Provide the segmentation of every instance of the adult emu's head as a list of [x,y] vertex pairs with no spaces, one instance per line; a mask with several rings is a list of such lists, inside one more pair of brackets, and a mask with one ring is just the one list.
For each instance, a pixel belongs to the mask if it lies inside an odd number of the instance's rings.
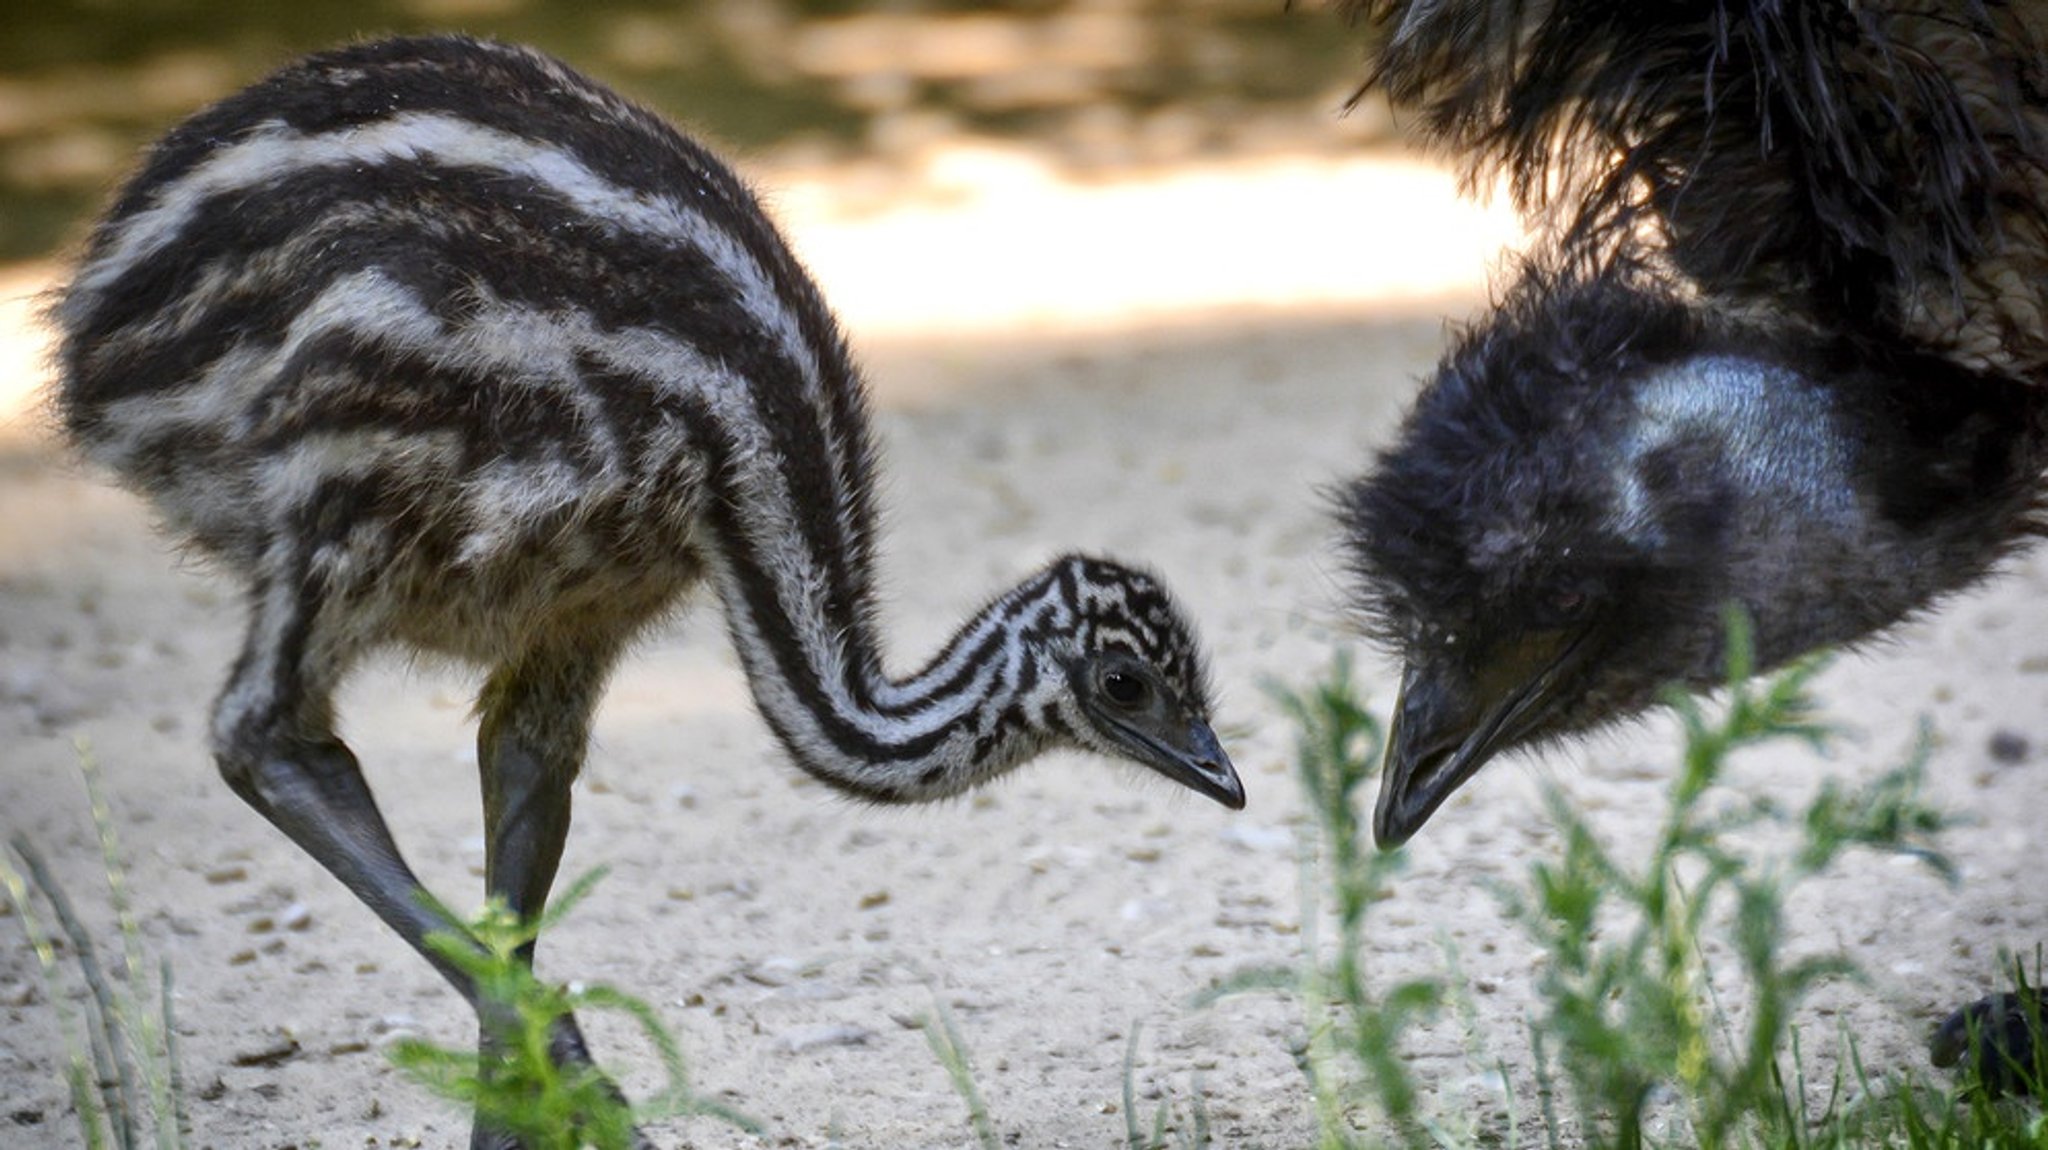
[[1405,842],[1449,795],[1497,754],[1641,714],[1675,684],[1704,688],[1722,682],[1728,608],[1748,614],[1761,667],[1879,632],[1985,575],[2000,557],[2037,530],[2036,480],[2048,455],[2048,394],[1930,357],[1873,350],[1798,327],[1761,325],[1708,315],[1653,274],[1610,261],[1590,271],[1529,272],[1449,353],[1373,469],[1338,492],[1343,539],[1367,630],[1403,658],[1403,679],[1374,826],[1382,846]]
[[1640,713],[1669,685],[1719,682],[1724,612],[1732,604],[1751,615],[1761,665],[1876,633],[1980,577],[2038,526],[2031,508],[2044,458],[2042,388],[2048,367],[2048,8],[1993,0],[1679,0],[1647,5],[1621,0],[1346,0],[1375,35],[1370,81],[1432,145],[1477,175],[1502,174],[1537,232],[1540,256],[1448,355],[1389,450],[1341,495],[1341,519],[1364,619],[1408,665],[1376,827],[1383,842],[1400,842],[1493,754]]

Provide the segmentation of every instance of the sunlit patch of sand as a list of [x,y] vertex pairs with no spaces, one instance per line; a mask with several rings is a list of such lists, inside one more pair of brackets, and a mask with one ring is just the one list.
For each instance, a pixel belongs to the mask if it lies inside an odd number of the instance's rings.
[[59,269],[52,263],[0,266],[0,442],[40,434],[43,424],[37,410],[37,399],[47,379],[48,331],[38,323],[43,293],[54,283]]
[[1424,163],[1388,157],[1316,157],[1222,160],[1105,180],[1075,181],[1026,151],[953,147],[926,161],[917,200],[871,214],[849,215],[837,185],[812,176],[769,185],[771,204],[850,329],[864,337],[1011,330],[1023,327],[1096,330],[1254,311],[1301,313],[1429,306],[1478,293],[1503,246],[1520,242],[1521,230],[1509,205],[1463,200],[1450,173]]
[[[849,331],[863,341],[926,336],[1087,333],[1134,327],[1288,315],[1433,310],[1477,296],[1502,247],[1521,239],[1512,211],[1502,202],[1478,205],[1458,196],[1453,176],[1427,164],[1385,156],[1224,159],[1111,178],[1074,179],[1026,150],[975,146],[940,149],[880,199],[849,171],[817,168],[751,173]],[[36,324],[38,299],[59,273],[53,264],[0,268],[0,437],[17,438],[41,429],[33,407],[45,378],[49,334]]]

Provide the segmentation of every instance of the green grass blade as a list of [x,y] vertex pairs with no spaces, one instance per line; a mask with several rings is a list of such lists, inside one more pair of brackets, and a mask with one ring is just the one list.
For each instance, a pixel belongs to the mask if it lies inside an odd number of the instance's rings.
[[72,949],[73,959],[90,993],[87,1035],[100,1096],[100,1104],[118,1150],[134,1150],[137,1135],[134,1075],[119,1029],[119,1013],[95,944],[42,855],[25,836],[16,835],[10,844],[25,866],[30,880],[44,897]]
[[923,1029],[929,1046],[969,1111],[970,1123],[983,1150],[1000,1150],[1001,1142],[975,1080],[962,1039],[943,1000],[934,992],[934,1011],[923,1019]]

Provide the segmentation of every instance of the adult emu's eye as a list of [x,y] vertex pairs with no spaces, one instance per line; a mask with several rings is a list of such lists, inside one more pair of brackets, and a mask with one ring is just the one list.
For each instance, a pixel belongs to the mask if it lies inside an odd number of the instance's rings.
[[1141,677],[1125,671],[1109,671],[1101,677],[1100,683],[1103,694],[1112,703],[1122,708],[1135,709],[1144,702],[1148,694],[1148,687]]
[[1591,612],[1594,600],[1592,594],[1584,590],[1575,589],[1553,592],[1544,599],[1537,609],[1535,623],[1539,626],[1555,628],[1572,626],[1584,621]]

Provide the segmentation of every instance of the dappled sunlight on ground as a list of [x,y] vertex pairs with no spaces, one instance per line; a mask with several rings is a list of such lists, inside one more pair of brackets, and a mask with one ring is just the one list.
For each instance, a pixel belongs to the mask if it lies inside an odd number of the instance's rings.
[[922,169],[924,192],[881,212],[847,218],[831,185],[801,178],[769,191],[770,200],[850,328],[859,334],[888,335],[1047,326],[1071,330],[1186,320],[1218,313],[1346,312],[1372,308],[1415,309],[1473,295],[1502,247],[1519,239],[1519,226],[1504,203],[1484,208],[1460,199],[1450,174],[1417,161],[1379,157],[1218,160],[1093,181],[1066,177],[1025,150],[962,148],[938,152]]
[[[1459,197],[1451,174],[1418,161],[1386,155],[1222,159],[1151,168],[1098,178],[1073,177],[1026,147],[980,145],[934,149],[907,172],[881,173],[854,163],[748,171],[856,342],[944,336],[1098,333],[1123,328],[1366,314],[1464,314],[1503,247],[1519,240],[1518,225],[1504,202],[1480,205]],[[37,323],[37,297],[55,281],[60,265],[42,262],[0,269],[0,437],[19,439],[41,428],[31,409],[45,375],[48,334]]]
[[49,262],[0,267],[0,442],[16,441],[39,432],[42,428],[34,409],[37,397],[45,382],[50,335],[39,323],[40,296],[57,280],[58,268]]

